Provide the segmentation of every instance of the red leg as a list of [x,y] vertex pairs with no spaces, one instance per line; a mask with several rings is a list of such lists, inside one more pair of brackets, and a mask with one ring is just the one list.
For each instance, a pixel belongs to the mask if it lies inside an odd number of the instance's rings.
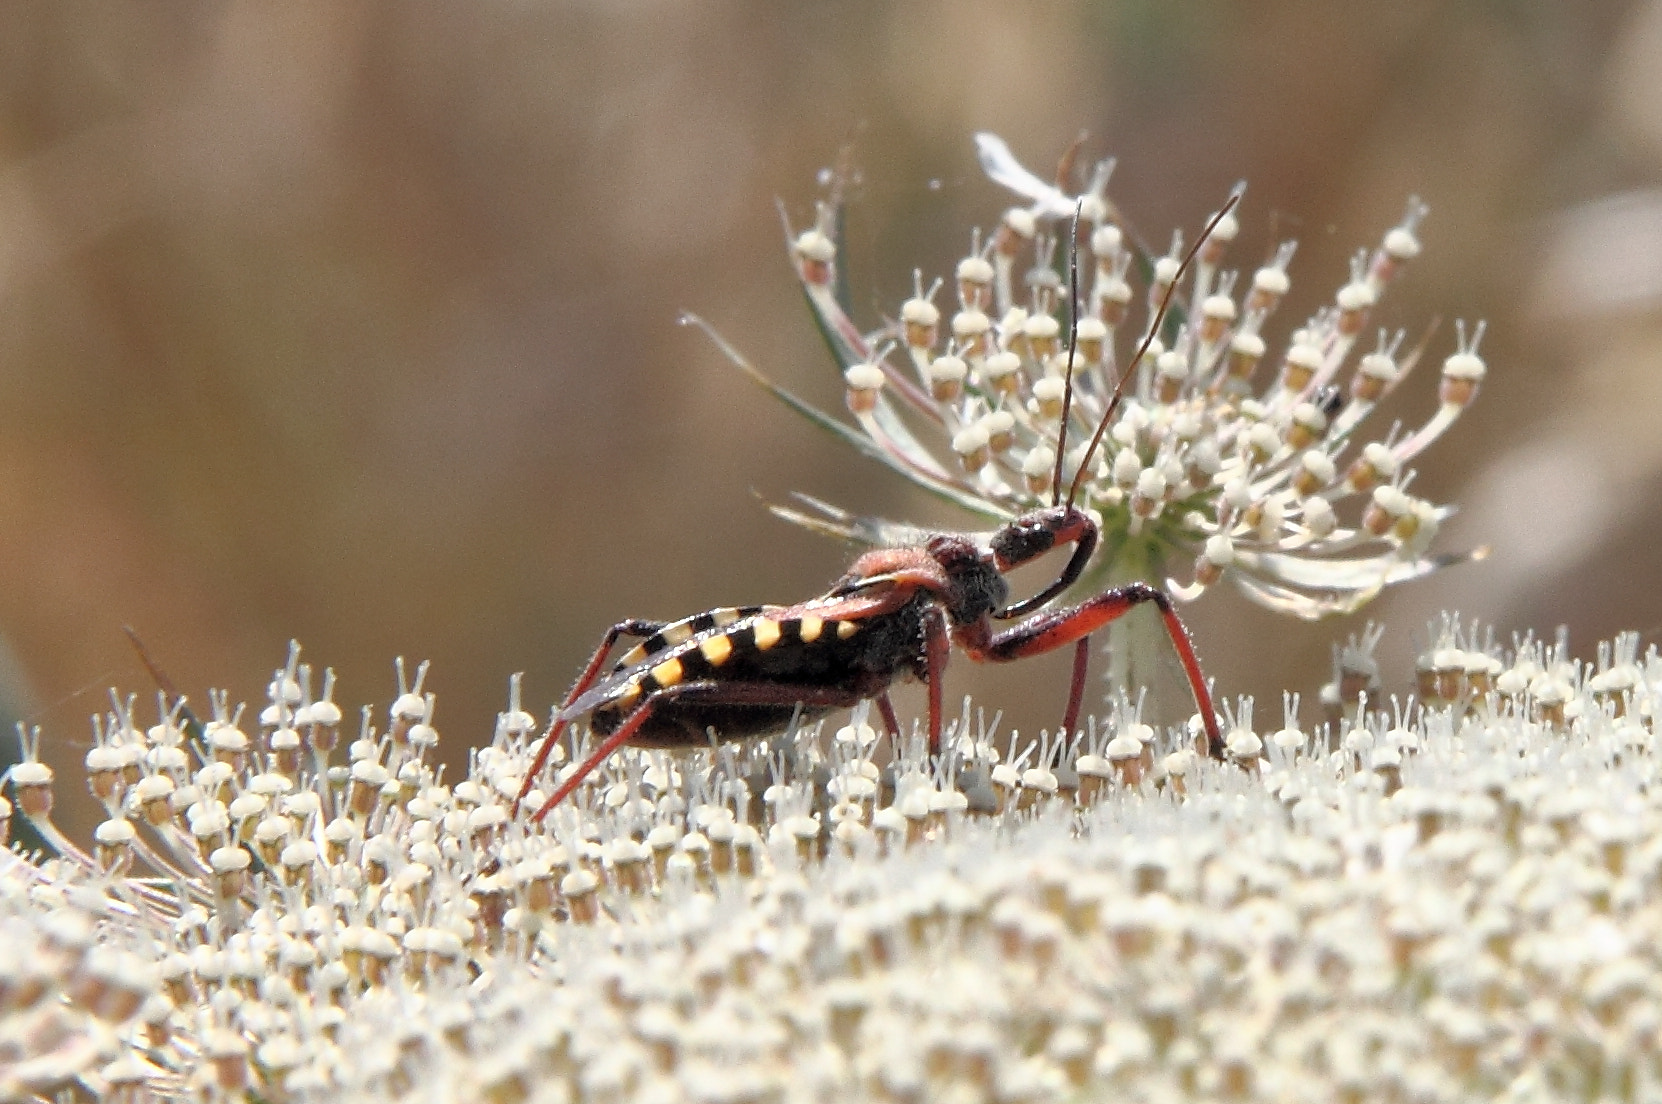
[[[1210,756],[1222,760],[1224,745],[1213,703],[1187,630],[1175,612],[1168,594],[1147,584],[1137,583],[1107,591],[1074,607],[1038,615],[994,635],[985,622],[958,629],[959,642],[972,659],[983,662],[1004,662],[1041,654],[1077,641],[1084,647],[1086,637],[1142,603],[1151,602],[1157,606],[1186,675],[1207,732]],[[1075,668],[1076,692],[1082,691],[1081,663],[1076,655]]]
[[950,654],[950,641],[944,613],[937,607],[932,607],[924,614],[925,650],[927,677],[929,740],[930,752],[937,755],[941,752],[943,683],[944,670]]
[[[950,638],[945,627],[944,618],[935,610],[935,615],[925,620],[926,642],[925,652],[927,676],[929,715],[929,729],[932,753],[939,753],[942,722],[942,701],[941,676],[950,653]],[[887,691],[877,695],[878,708],[892,738],[898,741],[901,734],[901,726]]]
[[878,696],[878,708],[892,738],[898,740],[900,736],[900,724],[887,691]]
[[690,682],[659,690],[649,695],[639,707],[581,763],[532,816],[532,822],[539,822],[583,782],[588,775],[639,731],[657,708],[675,701],[685,700],[714,705],[761,705],[778,706],[799,705],[811,708],[852,707],[864,698],[858,692],[837,688],[802,684]]
[[1076,645],[1069,697],[1064,717],[1062,729],[1064,741],[1069,740],[1076,729],[1082,702],[1085,682],[1088,669],[1090,642],[1088,636],[1080,639]]
[[[605,659],[619,638],[625,635],[645,639],[662,630],[668,622],[630,619],[612,626],[604,635],[601,642],[562,705],[561,713],[595,682],[604,666]],[[557,715],[541,741],[533,762],[525,774],[520,790],[513,803],[510,815],[517,815],[520,803],[532,787],[536,776],[541,770],[567,723]]]

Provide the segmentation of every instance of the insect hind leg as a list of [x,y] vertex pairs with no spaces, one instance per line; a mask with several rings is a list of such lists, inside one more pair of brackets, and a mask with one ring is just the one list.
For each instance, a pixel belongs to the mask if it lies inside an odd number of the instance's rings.
[[[531,818],[533,822],[539,822],[568,796],[604,761],[636,735],[658,709],[678,701],[696,702],[707,705],[756,706],[801,706],[813,709],[850,708],[864,698],[857,691],[820,685],[783,683],[727,683],[712,681],[695,681],[664,688],[653,692],[562,782]],[[527,774],[521,793],[528,791],[536,771]]]
[[625,636],[645,640],[662,631],[669,622],[632,618],[619,622],[608,629],[547,730],[541,739],[536,756],[526,772],[519,792],[512,803],[511,815],[516,815],[520,804],[531,789],[535,777],[540,772],[567,723],[559,714],[586,691],[596,681],[604,666],[607,657],[619,639]]

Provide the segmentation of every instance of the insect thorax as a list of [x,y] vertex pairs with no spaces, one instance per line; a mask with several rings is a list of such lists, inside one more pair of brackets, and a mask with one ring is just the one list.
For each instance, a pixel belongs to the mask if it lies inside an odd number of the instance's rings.
[[958,535],[944,534],[933,538],[926,544],[926,552],[941,565],[951,584],[944,604],[946,613],[955,627],[977,622],[1003,606],[1008,596],[1008,585],[988,553],[971,540]]

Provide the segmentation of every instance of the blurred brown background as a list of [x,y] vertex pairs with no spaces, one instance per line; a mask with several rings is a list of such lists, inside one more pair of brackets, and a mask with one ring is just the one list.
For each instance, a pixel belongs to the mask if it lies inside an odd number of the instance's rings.
[[[1464,505],[1439,547],[1496,546],[1490,561],[1395,591],[1368,612],[1390,624],[1385,656],[1400,666],[1428,617],[1447,604],[1511,629],[1572,621],[1578,649],[1623,627],[1662,630],[1662,560],[1655,553],[1662,456],[1662,4],[1647,3],[1191,3],[520,3],[464,0],[415,4],[13,4],[0,9],[0,614],[12,708],[47,726],[50,758],[78,760],[106,685],[149,690],[118,628],[136,624],[179,683],[259,701],[290,636],[340,675],[343,706],[390,699],[393,655],[429,659],[447,753],[487,738],[510,673],[524,669],[533,712],[560,696],[603,628],[622,615],[674,617],[719,604],[802,599],[837,575],[852,553],[771,519],[757,500],[804,490],[866,513],[966,525],[811,429],[745,381],[676,316],[695,309],[775,377],[837,411],[841,388],[792,282],[773,202],[782,197],[799,225],[811,217],[816,174],[851,139],[863,174],[846,257],[867,324],[905,297],[913,265],[948,273],[974,224],[990,225],[1011,199],[975,169],[971,132],[994,130],[1041,174],[1082,128],[1089,156],[1120,156],[1112,193],[1151,237],[1198,225],[1239,177],[1250,181],[1234,262],[1250,270],[1278,233],[1302,240],[1278,334],[1333,294],[1354,248],[1375,243],[1412,193],[1430,202],[1425,252],[1375,318],[1418,331],[1433,316],[1489,319],[1489,382],[1464,422],[1424,460],[1416,491]],[[1287,624],[1221,589],[1190,611],[1208,669],[1224,692],[1261,695],[1260,728],[1279,722],[1279,690],[1320,684],[1330,643],[1363,623]],[[958,662],[947,688],[1005,706],[1023,729],[1055,723],[1066,663],[989,672]],[[1417,424],[1434,405],[1429,371],[1386,413]]]

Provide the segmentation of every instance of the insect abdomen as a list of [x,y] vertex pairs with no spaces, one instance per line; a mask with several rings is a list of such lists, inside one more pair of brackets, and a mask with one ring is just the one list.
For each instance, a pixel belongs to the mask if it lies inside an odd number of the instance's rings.
[[[904,669],[914,669],[919,661],[921,636],[920,613],[909,606],[879,622],[819,618],[810,613],[789,617],[757,613],[654,652],[646,651],[631,677],[592,710],[591,727],[603,735],[614,731],[648,700],[655,700],[654,711],[631,741],[645,747],[703,746],[712,727],[720,739],[746,738],[781,729],[798,710],[794,705],[724,703],[675,697],[660,692],[695,683],[711,687],[739,684],[783,684],[846,689],[851,695],[868,696],[885,688]],[[808,717],[825,713],[829,707],[806,710]]]

